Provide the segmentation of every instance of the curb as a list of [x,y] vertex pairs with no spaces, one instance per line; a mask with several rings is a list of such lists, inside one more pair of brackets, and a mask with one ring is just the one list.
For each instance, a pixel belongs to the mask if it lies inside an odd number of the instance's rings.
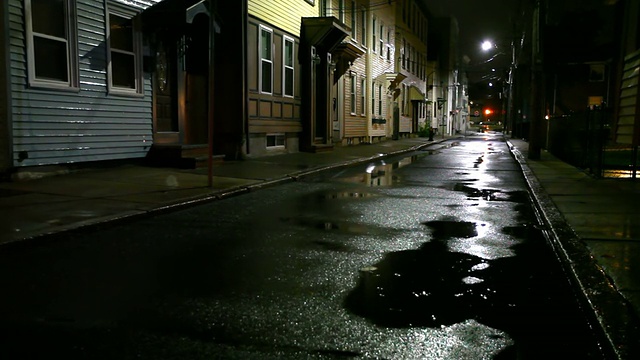
[[544,226],[543,233],[555,253],[572,285],[585,313],[600,337],[603,356],[608,359],[628,359],[637,358],[639,349],[637,343],[640,338],[640,327],[630,305],[618,291],[613,282],[598,264],[585,243],[579,238],[567,222],[551,198],[546,192],[520,152],[512,143],[506,140],[512,155],[521,167],[532,201],[536,215]]
[[181,210],[245,194],[295,181],[327,171],[391,157],[418,150],[432,145],[441,143],[450,139],[443,139],[414,146],[405,149],[378,155],[341,162],[287,174],[280,178],[272,179],[249,185],[243,185],[220,190],[216,190],[206,195],[200,195],[189,198],[185,198],[174,203],[160,206],[152,209],[129,212],[129,213],[103,217],[49,231],[0,244],[0,249],[4,248],[22,246],[42,241],[43,242],[61,235],[82,229],[98,228],[102,226],[113,225],[137,219]]

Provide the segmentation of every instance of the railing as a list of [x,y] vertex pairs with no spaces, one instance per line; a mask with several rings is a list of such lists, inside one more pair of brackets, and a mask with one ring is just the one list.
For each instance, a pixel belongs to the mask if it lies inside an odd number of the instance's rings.
[[610,109],[602,108],[596,108],[565,116],[553,117],[548,120],[548,128],[545,148],[556,157],[572,165],[580,168],[597,177],[626,178],[631,178],[635,179],[638,168],[638,148],[631,145],[614,143],[611,137],[611,122],[612,116]]

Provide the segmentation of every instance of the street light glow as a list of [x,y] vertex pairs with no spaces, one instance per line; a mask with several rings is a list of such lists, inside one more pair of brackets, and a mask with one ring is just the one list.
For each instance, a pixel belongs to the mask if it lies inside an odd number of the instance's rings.
[[492,48],[493,46],[493,45],[490,41],[486,40],[481,45],[482,50],[486,51]]

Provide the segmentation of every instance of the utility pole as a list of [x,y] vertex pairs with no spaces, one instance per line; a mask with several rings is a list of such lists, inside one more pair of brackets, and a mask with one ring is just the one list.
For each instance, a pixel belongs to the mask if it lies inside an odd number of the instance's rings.
[[542,30],[544,27],[542,23],[545,18],[545,5],[544,0],[536,0],[533,15],[532,42],[531,77],[531,108],[530,137],[528,153],[529,159],[536,160],[540,160],[543,135],[544,101],[544,82],[543,63]]

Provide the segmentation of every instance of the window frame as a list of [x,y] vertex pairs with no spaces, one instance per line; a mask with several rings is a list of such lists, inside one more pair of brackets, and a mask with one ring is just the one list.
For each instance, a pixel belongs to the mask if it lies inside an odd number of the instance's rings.
[[376,82],[374,81],[372,82],[371,101],[371,106],[372,104],[371,110],[371,114],[374,115],[376,114],[376,90],[375,92],[376,86]]
[[377,43],[376,39],[377,25],[377,18],[374,16],[372,19],[372,51],[373,53],[377,53]]
[[[273,56],[274,38],[274,34],[273,29],[270,28],[261,24],[260,23],[258,31],[259,31],[258,38],[258,48],[259,66],[258,70],[259,88],[259,93],[273,95],[274,90],[274,86],[273,82],[274,78],[274,65]],[[262,57],[262,41],[263,43],[262,35],[264,31],[270,34],[271,46],[270,51],[271,59],[266,59]],[[263,88],[263,62],[266,62],[270,64],[271,70],[270,91],[265,91]]]
[[362,106],[360,114],[362,116],[366,116],[366,79],[365,77],[361,77],[360,85],[361,89],[361,97],[360,95],[361,101],[361,106]]
[[357,111],[357,77],[355,73],[351,73],[349,77],[350,82],[349,87],[349,92],[350,106],[349,111],[351,115],[356,115]]
[[384,23],[381,21],[380,20],[379,27],[379,41],[379,55],[384,58],[385,57],[384,52]]
[[[291,37],[283,34],[283,44],[282,49],[283,53],[282,58],[282,89],[283,97],[293,98],[295,95],[295,40]],[[291,69],[291,81],[292,85],[291,94],[287,94],[286,87],[287,81],[287,69]],[[287,43],[291,43],[291,66],[286,65],[287,56],[286,49]]]
[[[142,60],[142,37],[141,22],[137,12],[133,10],[125,8],[112,1],[108,1],[105,7],[105,22],[107,41],[106,40],[107,62],[107,90],[109,94],[131,96],[144,96],[144,80]],[[128,51],[112,48],[110,37],[110,16],[113,15],[130,20],[132,25],[133,47],[132,51]],[[113,70],[112,55],[113,51],[134,56],[134,88],[113,85]]]
[[367,39],[366,41],[367,35],[367,23],[366,18],[367,14],[366,9],[365,7],[361,7],[360,13],[361,19],[361,26],[360,24],[362,34],[361,43],[362,47],[366,48],[367,46]]
[[[280,149],[285,149],[286,147],[286,134],[284,133],[267,133],[265,136],[265,147],[267,150]],[[275,145],[269,147],[268,140],[269,137],[274,137],[275,143]],[[282,145],[278,145],[278,139],[282,139]]]
[[62,42],[61,39],[51,35],[38,33],[33,30],[33,26],[32,5],[31,0],[23,0],[24,12],[25,31],[26,43],[27,79],[29,87],[73,91],[79,91],[79,63],[77,39],[78,35],[76,4],[76,0],[63,0],[65,8],[64,26],[66,38],[62,39],[65,43],[66,53],[67,75],[67,81],[51,79],[37,78],[36,73],[36,65],[35,44],[34,37],[39,37]]
[[383,85],[379,83],[378,86],[378,107],[377,112],[378,116],[382,116],[383,104],[383,89],[382,91]]
[[351,2],[351,22],[352,32],[351,37],[354,42],[357,42],[357,7],[356,2],[357,1],[353,0]]

